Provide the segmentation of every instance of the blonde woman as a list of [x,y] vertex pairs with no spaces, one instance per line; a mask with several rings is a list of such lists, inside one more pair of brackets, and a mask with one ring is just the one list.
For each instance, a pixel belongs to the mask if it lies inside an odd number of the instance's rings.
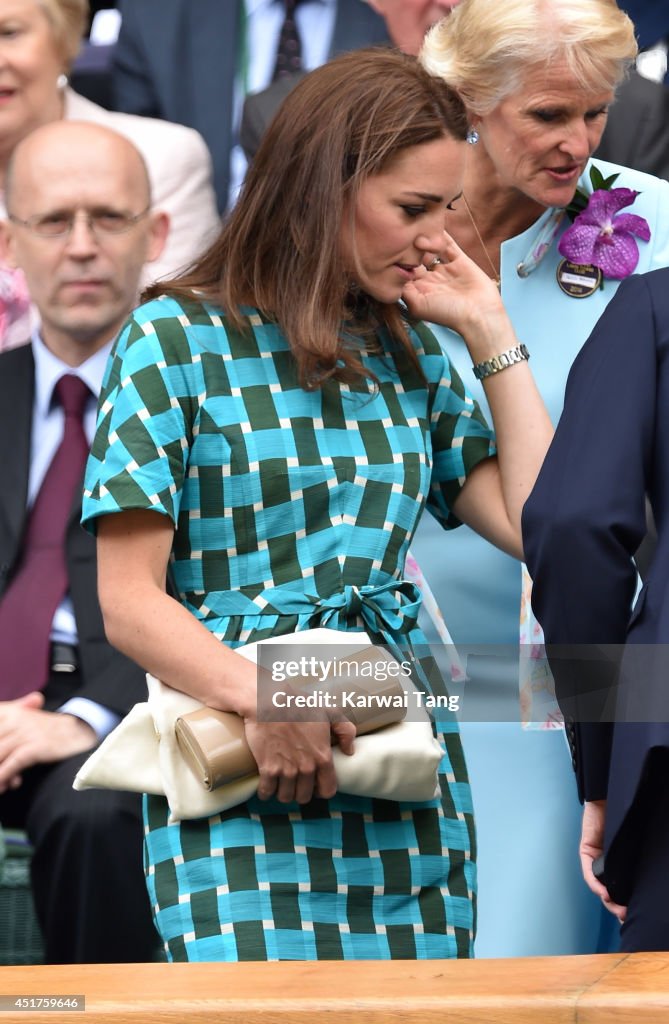
[[[669,263],[669,183],[593,158],[617,89],[636,53],[633,24],[610,0],[464,0],[427,35],[421,58],[427,68],[455,86],[465,100],[471,128],[462,197],[457,204],[451,232],[459,244],[499,286],[519,339],[531,347],[533,372],[554,423],[559,418],[567,374],[573,360],[620,283],[614,274],[631,272],[633,260],[593,267],[604,248],[611,253],[636,252],[638,273]],[[479,658],[470,662],[470,700],[465,706],[462,735],[472,786],[479,841],[479,932],[475,954],[487,956],[590,953],[600,948],[600,925],[607,917],[583,884],[575,852],[579,840],[580,811],[567,744],[553,717],[556,707],[540,678],[529,678],[521,696],[524,716],[540,728],[521,729],[518,687],[518,622],[522,566],[468,530],[453,539],[424,519],[412,549],[428,579],[456,643],[477,645]],[[583,258],[576,257],[567,234],[573,225],[567,210],[580,190],[585,204],[598,183],[618,174],[608,188],[630,190],[618,212],[642,218],[648,226],[649,241],[614,228],[625,223],[601,196],[591,207],[593,245]],[[449,356],[459,364],[465,356],[461,339],[446,330],[439,335]],[[477,398],[485,408],[483,388],[470,379]],[[612,247],[598,236],[611,237]]]

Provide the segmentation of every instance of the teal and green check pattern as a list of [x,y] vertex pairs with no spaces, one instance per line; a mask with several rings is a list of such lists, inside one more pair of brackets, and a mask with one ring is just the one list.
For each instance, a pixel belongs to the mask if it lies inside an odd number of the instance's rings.
[[[378,350],[360,355],[379,381],[351,386],[330,382],[314,393],[299,388],[289,347],[277,326],[252,310],[245,311],[249,329],[240,333],[216,307],[161,298],[138,308],[119,339],[103,386],[97,432],[87,470],[83,521],[127,509],[153,509],[175,523],[171,570],[182,603],[212,632],[229,646],[321,625],[369,633],[375,641],[409,653],[425,640],[416,625],[420,595],[402,576],[405,555],[425,504],[447,529],[458,524],[451,508],[469,472],[494,451],[492,433],[432,334],[422,324],[410,332],[424,379],[381,331]],[[165,800],[147,797],[145,859],[148,885],[158,926],[170,956],[177,960],[443,958],[472,954],[475,871],[471,799],[456,723],[440,719],[437,731],[444,748],[441,799],[417,806],[345,796],[298,806],[253,800],[212,819],[169,824]],[[418,682],[428,692],[433,665],[424,664]]]

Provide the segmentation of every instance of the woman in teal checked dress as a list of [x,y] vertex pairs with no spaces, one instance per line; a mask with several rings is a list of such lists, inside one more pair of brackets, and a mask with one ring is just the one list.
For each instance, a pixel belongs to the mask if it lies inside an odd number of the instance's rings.
[[[410,654],[422,637],[416,625],[419,591],[403,579],[404,559],[424,504],[449,528],[465,520],[505,549],[519,555],[520,511],[548,445],[550,425],[494,284],[459,250],[446,232],[451,205],[461,192],[467,124],[459,97],[410,58],[394,52],[359,51],[336,60],[305,78],[289,97],[263,142],[238,203],[216,243],[185,276],[154,288],[118,339],[103,391],[98,428],[87,474],[84,519],[97,522],[101,602],[111,641],[168,684],[242,718],[261,778],[254,799],[205,820],[170,823],[165,799],[147,798],[145,864],[156,922],[170,956],[176,960],[441,958],[470,956],[474,927],[474,837],[468,783],[455,723],[441,718],[434,727],[443,745],[440,799],[416,804],[352,797],[336,791],[330,738],[351,755],[354,729],[350,723],[260,722],[257,717],[255,668],[233,651],[239,644],[322,625],[370,634],[373,641]],[[461,379],[419,317],[447,324],[463,336],[475,365],[513,349],[507,371],[485,377],[498,446]],[[169,563],[178,600],[164,592]],[[428,674],[419,671],[418,684],[429,691]]]

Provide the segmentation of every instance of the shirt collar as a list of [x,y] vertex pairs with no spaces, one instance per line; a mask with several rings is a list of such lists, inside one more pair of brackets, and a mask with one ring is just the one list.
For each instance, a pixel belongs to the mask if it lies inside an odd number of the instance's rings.
[[96,399],[99,395],[108,358],[113,342],[113,338],[78,367],[72,367],[62,361],[47,348],[38,331],[34,331],[32,338],[32,347],[35,365],[35,403],[38,414],[43,417],[47,416],[50,408],[54,389],[57,382],[63,374],[68,373],[78,376],[84,381]]
[[[246,13],[247,17],[251,17],[264,8],[273,7],[277,0],[246,0],[245,5]],[[322,5],[331,7],[335,5],[336,0],[314,0],[314,2],[318,2]]]

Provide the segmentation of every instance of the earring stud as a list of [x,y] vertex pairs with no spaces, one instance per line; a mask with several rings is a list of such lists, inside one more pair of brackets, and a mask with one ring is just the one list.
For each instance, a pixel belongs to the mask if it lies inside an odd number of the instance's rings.
[[470,127],[467,133],[466,138],[467,143],[474,145],[478,143],[480,137],[478,132],[475,127]]

